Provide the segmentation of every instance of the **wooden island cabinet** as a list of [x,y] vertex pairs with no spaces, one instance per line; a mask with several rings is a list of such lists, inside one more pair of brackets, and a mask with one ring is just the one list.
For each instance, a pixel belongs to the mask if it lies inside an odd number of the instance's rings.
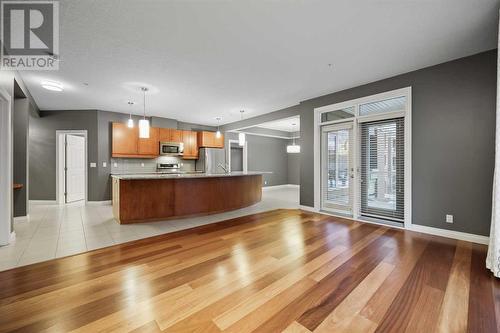
[[214,132],[199,132],[193,131],[150,127],[150,137],[146,139],[139,138],[139,131],[137,125],[130,129],[125,123],[112,123],[112,157],[117,158],[155,158],[159,156],[159,146],[160,142],[182,142],[184,145],[184,150],[183,159],[198,159],[199,155],[198,149],[201,147],[206,147],[223,148],[224,144],[224,138],[216,138]]

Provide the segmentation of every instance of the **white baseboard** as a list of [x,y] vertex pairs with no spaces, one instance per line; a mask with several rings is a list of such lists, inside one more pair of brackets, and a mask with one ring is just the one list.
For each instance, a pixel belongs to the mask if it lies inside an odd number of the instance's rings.
[[314,208],[314,207],[302,205],[299,205],[299,209],[307,211],[319,213],[319,211]]
[[489,244],[489,237],[485,236],[443,229],[413,224],[407,229],[403,227],[398,227],[370,221],[363,220],[337,215],[322,211],[319,211],[313,207],[301,205],[300,204],[299,208],[306,211],[313,212],[336,217],[353,220],[354,221],[364,223],[375,224],[393,228],[400,229],[434,235],[449,238],[460,240],[467,241],[474,243],[483,244]]
[[88,200],[87,205],[111,205],[112,201],[111,200],[107,200],[105,201],[89,201]]
[[55,200],[29,200],[29,203],[35,205],[57,205],[57,201]]
[[413,231],[418,232],[440,236],[459,240],[468,241],[474,243],[485,244],[489,244],[489,237],[456,231],[425,226],[420,225],[412,224],[409,229],[409,230]]
[[28,222],[29,220],[29,214],[25,216],[14,217],[13,219],[15,223],[22,222]]
[[290,184],[283,184],[285,185],[280,185],[268,186],[262,187],[263,192],[264,191],[280,189],[291,188],[300,188],[300,185]]

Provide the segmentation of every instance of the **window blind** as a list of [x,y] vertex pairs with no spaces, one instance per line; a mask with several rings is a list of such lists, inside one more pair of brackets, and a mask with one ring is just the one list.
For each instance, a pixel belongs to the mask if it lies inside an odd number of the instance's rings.
[[361,123],[360,154],[361,191],[360,199],[361,215],[369,217],[382,218],[400,222],[404,221],[404,143],[404,117],[386,120]]

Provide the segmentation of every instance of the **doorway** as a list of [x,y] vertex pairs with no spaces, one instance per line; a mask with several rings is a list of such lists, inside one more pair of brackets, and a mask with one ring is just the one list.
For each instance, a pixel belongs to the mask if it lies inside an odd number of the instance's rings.
[[87,201],[87,131],[83,130],[77,131],[57,131],[57,155],[56,153],[57,167],[56,188],[58,204],[64,204]]
[[315,129],[314,144],[316,148],[314,153],[315,175],[315,209],[370,222],[382,223],[407,228],[411,225],[411,88],[409,87],[331,105],[315,109]]
[[229,171],[232,172],[237,171],[242,172],[240,171],[247,172],[247,142],[241,147],[238,140],[229,140],[227,147],[228,151],[227,151]]

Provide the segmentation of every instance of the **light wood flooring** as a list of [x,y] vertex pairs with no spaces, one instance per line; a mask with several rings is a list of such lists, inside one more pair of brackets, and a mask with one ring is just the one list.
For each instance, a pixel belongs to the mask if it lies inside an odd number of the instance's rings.
[[0,272],[0,332],[289,332],[499,332],[500,312],[500,284],[485,268],[486,246],[480,245],[367,224],[296,210],[281,209],[237,218],[218,223],[135,241],[72,256]]

